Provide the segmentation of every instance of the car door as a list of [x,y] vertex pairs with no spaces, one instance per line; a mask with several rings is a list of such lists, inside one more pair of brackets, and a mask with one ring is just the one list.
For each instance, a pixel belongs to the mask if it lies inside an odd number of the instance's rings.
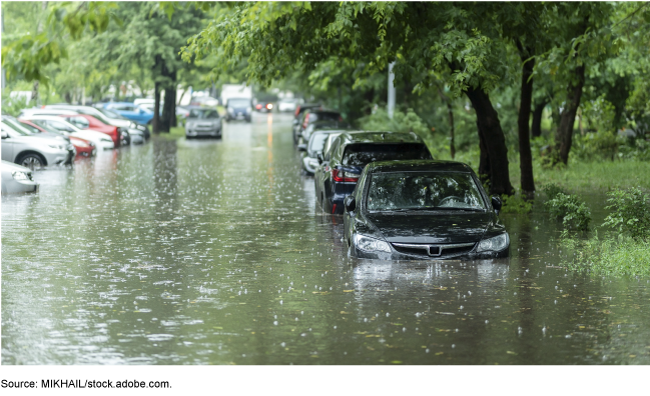
[[2,150],[1,159],[10,162],[14,162],[14,156],[13,158],[14,148],[15,145],[9,133],[8,128],[5,127],[4,124],[0,124],[1,131],[2,135],[2,139],[1,144]]

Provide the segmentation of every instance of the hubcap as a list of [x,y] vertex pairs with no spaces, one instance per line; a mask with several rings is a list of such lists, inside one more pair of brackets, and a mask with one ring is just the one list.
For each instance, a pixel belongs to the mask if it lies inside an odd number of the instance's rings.
[[29,157],[28,157],[23,160],[21,165],[26,167],[32,170],[38,169],[42,167],[42,164],[40,160],[36,157],[31,156]]

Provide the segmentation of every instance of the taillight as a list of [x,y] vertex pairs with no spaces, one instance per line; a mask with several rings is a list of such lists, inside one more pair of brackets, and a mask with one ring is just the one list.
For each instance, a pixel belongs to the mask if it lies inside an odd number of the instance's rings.
[[261,104],[257,104],[256,106],[256,110],[257,108],[258,110],[262,108],[262,105]]
[[357,182],[358,180],[358,174],[354,174],[340,170],[336,169],[332,169],[332,176],[334,181],[339,182]]
[[309,119],[310,114],[307,114],[303,123],[303,129],[305,129],[307,127]]

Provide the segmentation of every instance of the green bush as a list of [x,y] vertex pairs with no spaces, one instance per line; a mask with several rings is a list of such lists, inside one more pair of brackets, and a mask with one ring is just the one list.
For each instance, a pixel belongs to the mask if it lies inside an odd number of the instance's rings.
[[605,208],[614,211],[607,216],[603,225],[614,229],[620,233],[628,235],[635,239],[648,239],[650,236],[650,197],[638,188],[633,187],[626,190],[616,190],[608,193],[609,199],[606,201],[610,204]]
[[523,199],[523,197],[519,195],[515,195],[509,196],[504,194],[501,197],[503,205],[502,206],[501,213],[510,213],[523,214],[528,213],[532,211],[532,203]]
[[613,275],[646,276],[650,275],[650,241],[636,240],[628,236],[620,236],[616,238],[608,237],[600,241],[597,234],[589,239],[585,240],[564,237],[561,241],[561,246],[566,249],[575,252],[575,258],[570,261],[563,261],[564,265],[571,270],[580,271],[588,270],[597,275]]
[[422,120],[412,109],[408,109],[406,113],[395,110],[392,120],[388,115],[387,110],[380,108],[370,115],[359,119],[359,124],[362,130],[377,131],[404,132],[414,132],[424,139],[430,135],[430,130]]
[[557,195],[561,193],[567,195],[569,194],[560,186],[554,183],[550,183],[543,186],[542,189],[547,196],[549,200],[554,199]]
[[571,229],[583,231],[587,231],[591,218],[591,214],[589,208],[574,195],[568,195],[560,192],[556,194],[554,198],[548,201],[544,204],[549,211],[551,218],[562,219],[563,226],[567,229]]

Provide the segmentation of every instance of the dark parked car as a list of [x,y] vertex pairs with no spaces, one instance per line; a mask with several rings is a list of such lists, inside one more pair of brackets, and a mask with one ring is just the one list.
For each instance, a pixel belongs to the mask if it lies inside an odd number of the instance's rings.
[[298,139],[299,137],[298,132],[300,132],[301,123],[304,112],[311,109],[322,108],[322,104],[310,103],[304,103],[297,106],[294,115],[293,126],[292,124],[293,132],[294,144],[298,144]]
[[230,121],[234,119],[243,119],[247,122],[251,122],[252,118],[252,103],[250,98],[229,98],[226,104],[226,115],[225,117],[226,121]]
[[415,133],[367,132],[346,132],[338,136],[333,142],[329,150],[319,157],[320,164],[315,173],[315,180],[316,200],[326,213],[343,214],[343,199],[353,191],[363,169],[367,164],[377,161],[422,159],[433,159],[427,147]]
[[326,141],[329,138],[335,137],[344,132],[350,132],[347,130],[331,128],[318,130],[312,133],[308,143],[298,145],[298,150],[304,152],[302,159],[302,170],[308,175],[314,175],[315,171],[319,164],[318,159],[319,154],[322,156]]
[[413,161],[389,161],[372,163],[365,168],[355,191],[345,199],[345,212],[344,216],[345,242],[349,248],[350,255],[358,257],[391,260],[482,258],[508,257],[509,251],[509,236],[497,216],[502,202],[496,196],[489,199],[478,178],[469,166],[460,162],[428,160]]
[[[294,126],[294,141],[296,144],[300,143],[300,138],[309,125],[321,121],[327,121],[343,123],[344,121],[339,111],[325,109],[318,107],[320,108],[314,108],[308,109],[304,112],[298,125]],[[307,137],[305,141],[309,138]]]
[[221,138],[222,134],[222,119],[216,110],[208,108],[193,108],[189,110],[189,115],[186,120],[186,138],[189,139],[196,137],[209,136]]

